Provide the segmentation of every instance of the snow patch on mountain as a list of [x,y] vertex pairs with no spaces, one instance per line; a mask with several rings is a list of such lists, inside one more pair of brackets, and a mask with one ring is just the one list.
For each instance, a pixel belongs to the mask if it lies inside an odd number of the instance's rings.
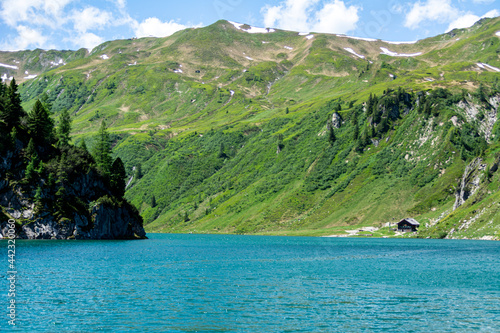
[[104,54],[99,57],[104,60],[106,60],[110,58],[105,54]]
[[362,59],[366,58],[365,57],[364,55],[361,55],[357,53],[351,48],[345,48],[343,49],[358,57]]
[[0,67],[3,67],[13,69],[18,69],[18,66],[9,65],[1,63],[0,62]]
[[246,24],[235,23],[237,22],[228,21],[236,28],[236,29],[244,31],[248,33],[270,33],[275,32],[275,30],[271,28],[261,28],[249,26],[251,27],[247,29],[241,27]]
[[382,41],[389,44],[397,45],[404,44],[414,44],[418,42],[416,41]]
[[402,54],[388,50],[387,48],[381,47],[379,48],[382,50],[381,54],[384,54],[389,56],[398,57],[411,57],[418,56],[422,54],[422,52],[420,52],[409,54]]
[[486,68],[499,72],[500,72],[500,69],[498,68],[485,63],[477,63],[477,66],[483,69],[487,69]]
[[338,34],[335,36],[340,37],[353,39],[367,41],[371,42],[376,41],[377,41],[377,39],[371,38],[367,38],[357,37],[349,36]]
[[10,77],[9,78],[5,72],[1,77],[2,82],[4,82],[8,80],[12,80],[13,78],[12,76]]
[[51,66],[67,65],[66,64],[63,60],[64,59],[60,59],[56,62],[54,61],[50,61]]

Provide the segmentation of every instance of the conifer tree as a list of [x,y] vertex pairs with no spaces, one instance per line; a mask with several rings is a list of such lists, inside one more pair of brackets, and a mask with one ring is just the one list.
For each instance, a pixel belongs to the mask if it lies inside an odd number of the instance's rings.
[[43,106],[50,112],[52,109],[52,104],[49,100],[47,93],[43,93],[41,97],[40,96],[40,100]]
[[335,143],[336,139],[336,137],[334,131],[333,126],[329,121],[328,127],[327,125],[329,131],[328,136],[328,140],[331,146],[332,145]]
[[36,173],[36,167],[38,163],[38,161],[36,157],[32,159],[31,159],[26,168],[24,178],[25,178],[27,182],[31,182],[34,180]]
[[135,177],[137,180],[141,178],[142,178],[142,167],[141,163],[139,163],[136,165],[135,172]]
[[126,176],[126,172],[122,161],[119,157],[117,158],[116,158],[112,165],[111,170],[111,184],[112,188],[118,196],[123,197],[123,196],[125,192],[125,187],[126,183],[125,180]]
[[104,175],[109,176],[110,174],[112,163],[110,142],[109,135],[107,131],[107,127],[105,121],[103,120],[100,127],[94,147],[93,151],[93,155],[98,167]]
[[27,157],[31,159],[32,158],[37,155],[36,149],[33,138],[30,138],[30,140],[26,149],[26,153]]
[[425,102],[423,112],[426,116],[430,116],[431,112],[430,100],[429,102],[429,100],[425,100],[427,101]]
[[371,93],[370,93],[367,103],[366,107],[367,109],[367,116],[370,116],[372,114],[373,110],[373,97]]
[[85,139],[81,138],[83,139],[80,141],[79,147],[84,150],[88,152],[88,149],[86,145]]
[[48,112],[39,100],[37,100],[32,110],[28,116],[28,129],[32,138],[37,142],[42,144],[47,143],[51,143],[53,140],[53,135],[54,127],[52,119],[50,117]]
[[156,201],[155,195],[153,193],[151,201],[151,207],[154,208],[155,208],[157,204]]
[[59,119],[59,124],[57,130],[57,137],[58,143],[57,143],[59,147],[68,145],[70,140],[71,124],[71,118],[67,110],[65,108],[61,113]]
[[18,91],[17,93],[18,87],[14,79],[13,78],[10,85],[7,89],[3,88],[4,92],[4,97],[3,108],[0,113],[0,120],[4,121],[7,126],[7,130],[10,132],[13,128],[18,126],[20,122],[21,117],[23,117],[25,113],[21,105],[21,101]]
[[226,153],[225,152],[225,147],[223,142],[222,144],[221,142],[219,151],[218,156],[220,158],[226,158],[228,157]]
[[352,134],[352,140],[353,142],[357,140],[359,137],[359,127],[357,123],[354,127]]

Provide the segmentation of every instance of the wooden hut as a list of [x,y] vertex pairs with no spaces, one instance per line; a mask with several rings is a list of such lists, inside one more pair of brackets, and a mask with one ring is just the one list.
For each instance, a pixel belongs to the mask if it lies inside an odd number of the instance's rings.
[[405,232],[416,232],[418,227],[420,226],[419,222],[412,218],[405,218],[398,222],[398,231]]

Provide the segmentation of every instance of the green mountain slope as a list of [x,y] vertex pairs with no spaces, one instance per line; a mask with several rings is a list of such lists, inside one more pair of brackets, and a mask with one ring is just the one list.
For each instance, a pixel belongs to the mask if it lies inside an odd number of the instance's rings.
[[[130,181],[125,196],[141,211],[147,231],[256,233],[325,235],[340,234],[365,226],[381,228],[374,234],[390,235],[395,222],[410,215],[421,222],[420,237],[499,237],[497,188],[498,142],[497,115],[500,93],[499,84],[500,18],[482,20],[472,27],[408,44],[313,33],[306,35],[288,31],[248,33],[248,26],[219,21],[205,28],[184,30],[166,38],[146,38],[107,42],[90,51],[0,53],[0,64],[18,64],[18,71],[31,70],[38,77],[26,81],[20,88],[25,107],[29,108],[41,97],[50,104],[55,115],[67,108],[72,114],[75,141],[85,138],[89,146],[102,120],[109,124],[114,143],[114,155],[123,159]],[[67,63],[52,67],[42,64],[50,52]],[[37,53],[40,62],[27,61]]]

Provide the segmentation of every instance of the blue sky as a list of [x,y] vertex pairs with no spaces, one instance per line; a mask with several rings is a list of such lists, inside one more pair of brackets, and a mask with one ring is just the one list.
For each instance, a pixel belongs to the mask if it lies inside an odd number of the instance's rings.
[[378,38],[390,41],[411,41],[436,35],[454,28],[468,27],[482,17],[495,17],[500,15],[499,0],[425,0],[417,1],[395,0],[382,1],[364,0],[187,0],[179,1],[143,0],[0,0],[0,50],[43,49],[78,49],[82,47],[91,49],[104,41],[127,38],[148,36],[163,37],[185,28],[206,26],[220,19],[225,19],[258,27],[278,28],[303,32],[320,32],[342,34],[359,37]]

